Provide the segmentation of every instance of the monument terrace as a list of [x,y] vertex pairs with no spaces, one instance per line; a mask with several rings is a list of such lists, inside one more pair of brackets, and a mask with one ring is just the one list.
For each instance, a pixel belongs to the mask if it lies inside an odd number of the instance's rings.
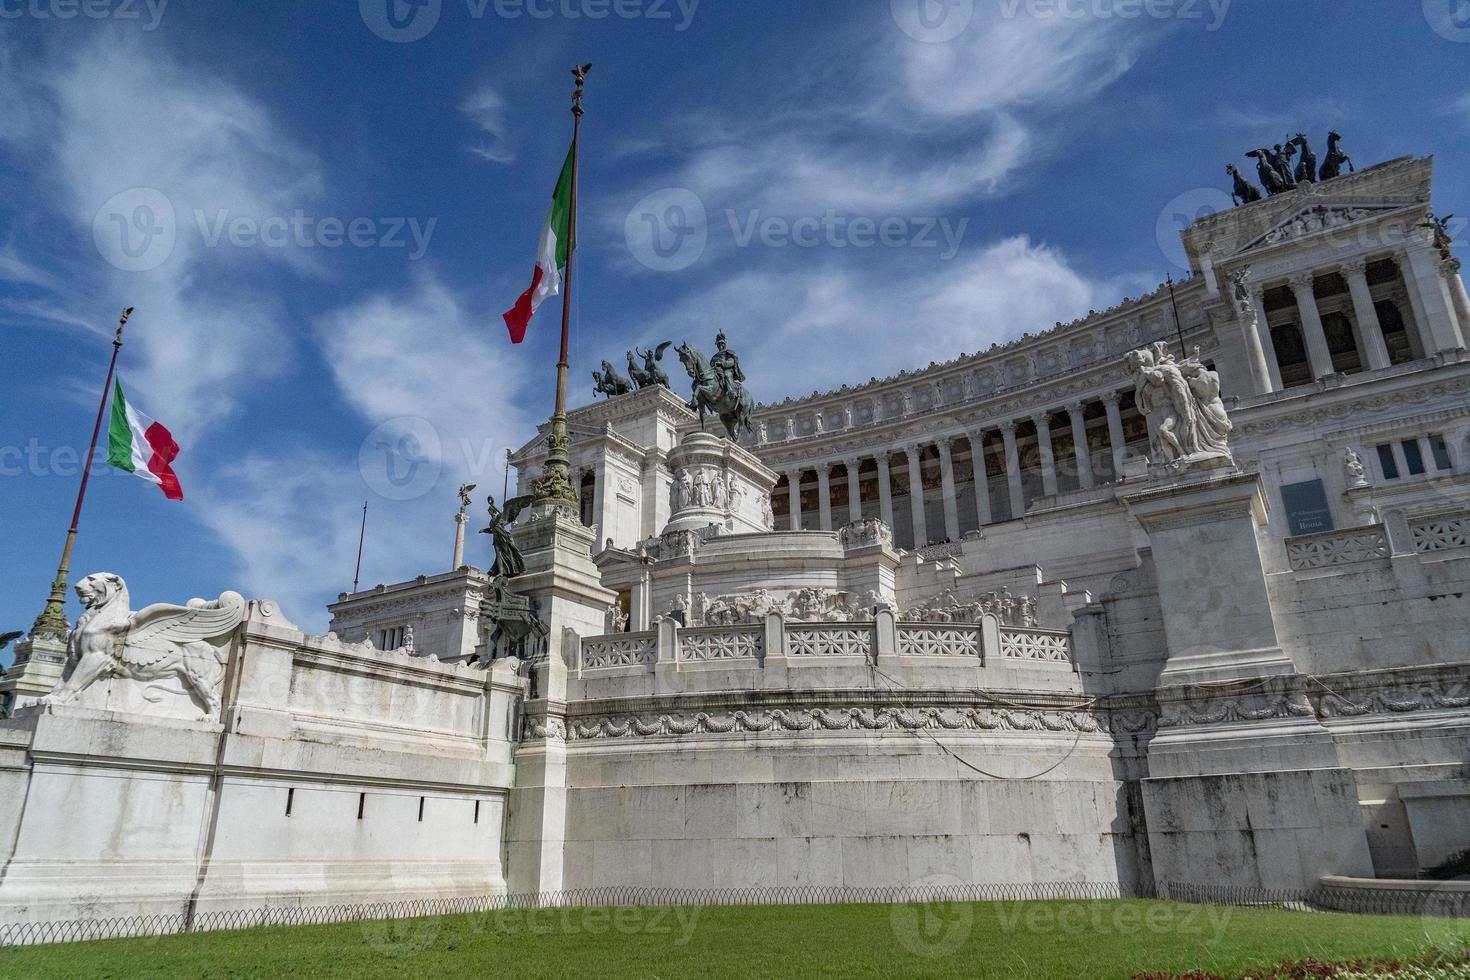
[[0,724],[0,907],[7,921],[436,897],[562,893],[591,888],[699,888],[1068,882],[1132,893],[1181,884],[1292,888],[1413,878],[1463,851],[1470,812],[1470,354],[1470,302],[1443,222],[1433,214],[1433,161],[1409,156],[1351,172],[1336,133],[1320,170],[1287,174],[1280,158],[1258,160],[1262,189],[1234,174],[1240,206],[1199,220],[1182,234],[1193,275],[1178,285],[947,363],[762,406],[749,399],[737,336],[708,323],[648,350],[600,353],[599,402],[558,415],[513,455],[520,494],[489,505],[491,524],[466,563],[471,487],[462,494],[451,566],[339,597],[328,636],[304,636],[275,602],[234,595],[135,618],[121,578],[92,574],[78,588],[90,611],[64,635],[32,635],[3,686],[13,717]]

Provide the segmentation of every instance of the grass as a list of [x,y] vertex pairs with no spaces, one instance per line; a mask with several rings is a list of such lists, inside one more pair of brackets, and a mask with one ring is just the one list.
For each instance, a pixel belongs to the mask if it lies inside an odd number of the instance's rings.
[[630,980],[767,977],[896,978],[1129,978],[1136,973],[1197,970],[1229,976],[1248,969],[1311,956],[1327,961],[1373,957],[1406,957],[1428,950],[1470,947],[1470,921],[1358,916],[1273,909],[1241,909],[1144,901],[879,905],[514,911],[387,922],[275,928],[0,950],[0,977],[51,978],[238,978],[304,976],[315,978],[406,977],[626,978]]

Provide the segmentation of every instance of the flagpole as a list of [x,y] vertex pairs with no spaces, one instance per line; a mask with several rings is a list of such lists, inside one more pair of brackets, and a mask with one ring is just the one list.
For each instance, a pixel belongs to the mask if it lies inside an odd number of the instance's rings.
[[122,311],[113,341],[113,350],[88,452],[84,461],[79,489],[70,526],[67,535],[60,563],[45,607],[34,623],[30,635],[32,639],[42,636],[50,636],[60,639],[65,638],[70,629],[64,611],[69,574],[69,567],[90,475],[90,471],[121,347],[124,328],[134,309],[130,307]]
[[533,487],[534,502],[575,509],[577,502],[570,479],[566,408],[566,396],[569,366],[569,344],[573,264],[576,247],[579,141],[585,78],[592,65],[587,64],[571,70],[577,84],[571,99],[574,124],[571,151],[571,168],[567,252],[562,284],[562,315],[559,359],[556,366],[556,388],[548,455],[542,476]]
[[362,511],[359,545],[354,575],[353,594],[359,592],[361,565],[365,541],[365,529],[369,503],[365,501]]

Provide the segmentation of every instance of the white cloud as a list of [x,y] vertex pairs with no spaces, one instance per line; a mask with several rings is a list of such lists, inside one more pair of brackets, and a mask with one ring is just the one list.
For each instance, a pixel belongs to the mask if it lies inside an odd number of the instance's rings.
[[[324,448],[297,448],[286,455],[258,453],[216,479],[199,494],[207,523],[239,554],[244,585],[254,594],[277,597],[302,627],[323,629],[322,606],[350,586],[362,501],[371,501],[363,585],[404,580],[426,571],[448,570],[454,529],[455,489],[462,483],[478,483],[477,498],[501,493],[506,453],[534,426],[519,372],[507,366],[520,352],[508,353],[495,324],[472,312],[447,288],[427,272],[408,289],[369,296],[317,318],[314,331],[339,392],[365,421],[358,434],[366,448],[356,453]],[[387,456],[405,433],[414,436],[413,455],[425,468],[423,478],[396,488],[386,481]],[[486,568],[489,554],[471,526],[467,560]]]
[[993,243],[985,249],[901,278],[878,278],[834,265],[818,271],[788,268],[749,272],[726,279],[678,304],[650,327],[645,336],[689,341],[704,347],[719,326],[745,339],[739,351],[760,399],[769,401],[866,381],[875,364],[881,374],[926,366],[1051,326],[1116,302],[1121,284],[1091,280],[1074,270],[1059,251],[1020,236]]
[[477,90],[462,104],[461,109],[483,133],[482,137],[469,148],[472,153],[486,161],[501,164],[508,164],[515,161],[517,155],[507,142],[506,102],[492,86],[484,85]]

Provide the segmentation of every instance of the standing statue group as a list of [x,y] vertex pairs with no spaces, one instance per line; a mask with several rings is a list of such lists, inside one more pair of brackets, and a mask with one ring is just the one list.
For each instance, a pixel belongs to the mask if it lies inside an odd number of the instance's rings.
[[[670,379],[659,365],[667,348],[672,345],[672,341],[666,341],[653,348],[646,350],[636,347],[627,353],[628,377],[621,375],[609,361],[604,360],[600,371],[594,370],[592,374],[595,384],[595,394],[603,394],[610,398],[655,386],[671,387]],[[635,355],[644,362],[639,368]]]
[[[1246,156],[1255,159],[1260,183],[1269,196],[1293,190],[1303,184],[1330,180],[1354,169],[1351,160],[1341,148],[1341,135],[1334,131],[1329,133],[1327,156],[1318,167],[1318,157],[1312,150],[1305,134],[1300,133],[1271,149],[1261,147],[1248,152]],[[1234,163],[1226,167],[1234,182],[1232,197],[1237,206],[1262,200],[1262,191],[1246,180]],[[1293,167],[1292,160],[1300,153],[1300,158]]]
[[[754,400],[744,385],[745,378],[736,353],[728,348],[724,333],[720,332],[715,340],[716,353],[707,359],[697,348],[685,343],[675,349],[692,382],[692,396],[688,404],[689,410],[698,412],[702,429],[707,413],[720,417],[730,439],[738,443],[741,433],[753,433]],[[609,361],[603,360],[601,370],[592,371],[596,393],[612,398],[640,389],[657,385],[670,386],[669,378],[658,365],[671,342],[665,342],[650,350],[636,348],[627,354],[630,379],[621,375]],[[638,368],[634,354],[643,360],[643,368]]]
[[1199,360],[1199,348],[1183,362],[1175,360],[1167,343],[1160,341],[1128,355],[1126,361],[1135,382],[1137,406],[1154,424],[1153,463],[1162,465],[1216,458],[1231,458],[1227,437],[1233,428],[1222,399],[1219,376]]

